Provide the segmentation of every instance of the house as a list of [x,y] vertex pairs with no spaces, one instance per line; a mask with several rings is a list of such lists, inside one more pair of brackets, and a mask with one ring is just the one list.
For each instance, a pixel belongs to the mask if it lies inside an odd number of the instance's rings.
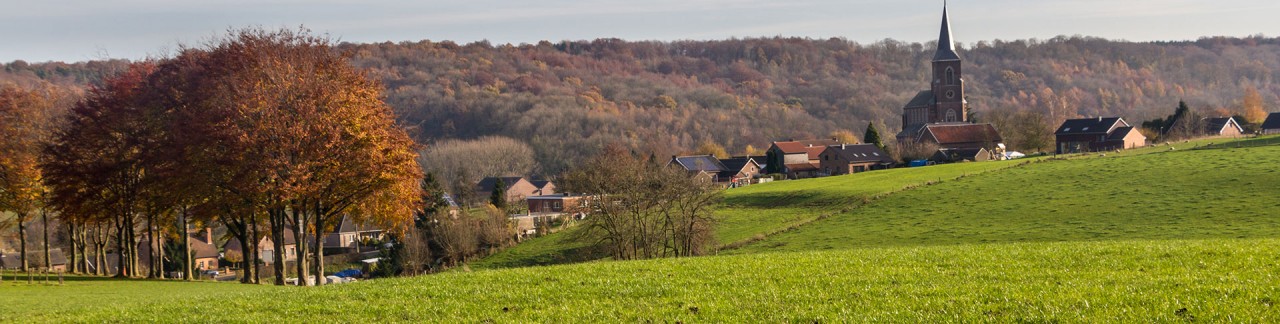
[[946,148],[940,149],[928,160],[940,163],[963,162],[961,161],[976,162],[987,161],[994,158],[993,154],[985,149],[986,148],[963,148],[948,149]]
[[337,254],[355,252],[365,252],[362,250],[371,250],[366,246],[361,246],[362,242],[371,239],[383,239],[383,230],[374,226],[363,224],[359,224],[348,216],[343,216],[338,225],[332,232],[328,232],[323,235],[323,248],[326,255],[331,254]]
[[585,195],[573,195],[562,193],[549,195],[535,196],[527,198],[528,208],[530,214],[559,214],[571,212],[576,213],[580,213],[584,211],[580,209],[586,207]]
[[[554,192],[547,193],[544,189],[539,187],[523,177],[486,177],[479,182],[475,189],[476,196],[487,202],[500,179],[505,186],[506,200],[509,202],[518,202],[524,200],[526,197],[554,193]],[[549,189],[554,190],[554,186]]]
[[760,173],[761,167],[754,158],[747,156],[737,157],[719,160],[725,169],[719,172],[717,182],[727,183],[731,187],[737,187],[749,185],[754,178]]
[[1280,112],[1275,113],[1270,113],[1264,121],[1260,127],[1261,134],[1280,134]]
[[826,147],[823,152],[819,154],[821,173],[829,175],[841,175],[891,167],[895,160],[873,144],[841,144]]
[[[219,268],[219,264],[220,254],[217,247],[213,242],[212,230],[208,228],[201,230],[189,231],[188,236],[191,247],[193,267],[196,271],[205,270],[215,270]],[[150,264],[152,254],[150,245],[145,235],[137,246],[139,264],[144,267]]]
[[[65,272],[68,262],[61,248],[49,249],[49,266],[44,264],[44,250],[28,250],[26,254],[26,259],[28,264],[28,268],[37,270],[41,269],[45,269],[50,272]],[[22,265],[20,255],[20,253],[12,252],[0,253],[0,268],[12,270],[21,269]]]
[[667,165],[669,167],[676,167],[686,172],[690,177],[701,178],[714,182],[719,182],[719,173],[728,169],[719,159],[712,155],[697,155],[695,156],[673,156]]
[[1242,126],[1232,117],[1211,117],[1202,119],[1202,123],[1204,126],[1204,135],[1209,136],[1236,137],[1243,135],[1244,131]]
[[824,140],[786,141],[773,142],[766,152],[766,167],[765,172],[770,174],[779,173],[786,174],[788,178],[793,179],[816,177],[820,169],[818,165],[822,151],[828,146],[841,144],[836,139]]
[[1002,146],[1003,139],[999,132],[990,124],[950,123],[920,125],[918,133],[910,137],[915,143],[933,145],[947,149],[970,148],[984,148],[990,151],[994,151]]
[[532,180],[531,183],[537,188],[536,195],[548,195],[556,193],[556,187],[554,183],[548,180]]
[[1144,146],[1147,138],[1120,117],[1097,117],[1093,118],[1074,119],[1066,120],[1055,132],[1056,143],[1055,147],[1058,154],[1115,150],[1132,148]]
[[[263,237],[258,240],[258,248],[259,260],[268,265],[274,263],[274,248],[271,236],[263,231]],[[283,260],[287,263],[296,261],[297,257],[296,252],[296,240],[294,232],[290,229],[286,228],[284,234],[283,246],[284,250],[282,253]],[[232,237],[223,245],[224,251],[241,253],[241,243],[238,238]]]

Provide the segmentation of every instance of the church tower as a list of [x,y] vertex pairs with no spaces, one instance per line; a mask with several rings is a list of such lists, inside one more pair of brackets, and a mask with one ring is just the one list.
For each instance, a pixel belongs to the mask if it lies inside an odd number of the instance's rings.
[[965,98],[960,57],[956,54],[945,3],[944,5],[940,34],[937,43],[937,49],[932,61],[932,73],[931,90],[934,101],[933,109],[929,113],[929,122],[967,122],[968,109]]

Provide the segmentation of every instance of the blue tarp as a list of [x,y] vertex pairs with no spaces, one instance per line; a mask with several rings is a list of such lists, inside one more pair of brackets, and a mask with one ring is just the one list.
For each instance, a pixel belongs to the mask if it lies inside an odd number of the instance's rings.
[[357,278],[361,276],[362,272],[357,269],[349,269],[347,270],[340,271],[334,274],[334,276],[345,278]]

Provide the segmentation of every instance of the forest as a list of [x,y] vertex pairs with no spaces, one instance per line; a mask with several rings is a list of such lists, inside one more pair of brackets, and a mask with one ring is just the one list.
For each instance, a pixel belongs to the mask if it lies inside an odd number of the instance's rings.
[[[773,140],[823,138],[838,134],[861,134],[869,123],[879,124],[882,132],[893,135],[901,128],[900,109],[917,91],[928,89],[928,65],[936,44],[885,40],[865,45],[840,38],[816,39],[776,37],[701,41],[631,41],[608,39],[494,45],[484,41],[466,44],[438,41],[336,45],[353,66],[379,81],[398,120],[419,143],[428,147],[445,140],[472,140],[494,135],[516,139],[532,147],[537,165],[534,175],[556,175],[593,155],[608,143],[619,143],[642,155],[664,156],[699,151],[699,147],[723,147],[732,155],[762,151]],[[1121,116],[1134,125],[1172,114],[1181,100],[1204,115],[1242,114],[1246,92],[1257,92],[1265,110],[1274,111],[1280,89],[1273,81],[1280,75],[1280,39],[1257,36],[1242,38],[1214,37],[1174,42],[1127,42],[1080,36],[1061,36],[1046,40],[982,41],[956,46],[964,65],[968,99],[977,120],[1010,129],[1008,116],[1041,116],[1043,129],[1070,117]],[[123,70],[130,62],[112,60],[71,63],[14,61],[3,65],[0,82],[28,84],[43,80],[59,86],[81,87]],[[1017,134],[1006,134],[1006,141],[1018,149]]]

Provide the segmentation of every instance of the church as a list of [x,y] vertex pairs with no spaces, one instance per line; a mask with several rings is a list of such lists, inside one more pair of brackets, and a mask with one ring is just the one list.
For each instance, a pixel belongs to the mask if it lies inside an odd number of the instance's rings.
[[962,60],[956,52],[946,7],[944,4],[941,28],[936,51],[932,59],[932,77],[929,90],[921,91],[903,107],[902,123],[903,129],[896,137],[899,144],[933,144],[944,150],[971,149],[984,149],[998,159],[1002,156],[1004,148],[1000,134],[990,123],[973,123],[970,119],[969,109],[965,95]]

